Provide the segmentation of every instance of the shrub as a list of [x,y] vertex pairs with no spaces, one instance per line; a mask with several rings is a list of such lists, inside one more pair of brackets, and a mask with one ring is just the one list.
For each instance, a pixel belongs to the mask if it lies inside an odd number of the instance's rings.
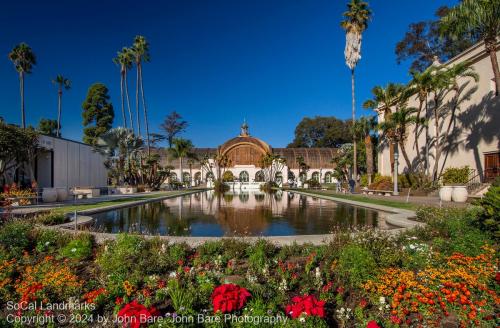
[[45,225],[54,225],[61,224],[65,222],[66,222],[66,217],[64,214],[60,213],[53,212],[49,212],[49,213],[40,214],[40,215],[36,217],[36,222]]
[[446,169],[443,174],[442,176],[442,180],[443,184],[466,184],[469,180],[469,178],[471,170],[469,166],[463,166],[465,167],[457,168],[451,167]]
[[398,180],[400,188],[412,188],[413,190],[417,190],[428,189],[432,187],[432,182],[429,178],[429,177],[424,174],[418,173],[406,173],[398,176]]
[[66,258],[77,260],[81,260],[89,258],[92,254],[93,239],[92,235],[88,234],[79,234],[76,238],[72,240],[64,247],[60,251],[60,255]]
[[233,182],[234,180],[234,176],[232,172],[230,171],[225,171],[223,175],[223,181],[226,182]]
[[10,255],[14,257],[18,257],[22,256],[22,251],[27,250],[30,244],[30,237],[31,227],[28,223],[16,221],[12,221],[5,224],[0,230],[0,244]]
[[40,253],[45,252],[53,252],[57,249],[64,246],[68,241],[72,237],[67,234],[62,233],[62,232],[57,230],[40,228],[40,229],[35,230],[34,234],[34,238],[36,241],[36,248],[35,246],[36,251]]
[[392,190],[393,186],[392,178],[389,176],[381,176],[379,175],[374,178],[373,182],[369,187],[369,189],[380,190]]
[[263,268],[267,264],[269,259],[274,252],[275,248],[272,244],[265,240],[258,240],[256,243],[248,247],[247,252],[249,263],[251,268],[258,270]]
[[374,275],[377,265],[371,253],[360,245],[354,244],[350,244],[341,250],[337,267],[340,276],[344,278],[351,286],[359,286]]
[[477,203],[482,206],[483,210],[476,218],[475,223],[481,230],[488,231],[496,240],[500,239],[500,176],[493,183],[484,197]]

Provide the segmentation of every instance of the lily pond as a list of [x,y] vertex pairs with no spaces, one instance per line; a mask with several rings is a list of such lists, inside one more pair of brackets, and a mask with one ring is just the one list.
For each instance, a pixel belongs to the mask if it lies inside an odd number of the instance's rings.
[[291,192],[266,193],[259,191],[216,193],[211,190],[143,204],[94,214],[96,230],[109,233],[130,232],[153,235],[188,236],[198,237],[245,236],[279,236],[328,234],[333,231],[346,230],[353,228],[371,227],[384,230],[394,228],[385,222],[385,212],[378,211]]

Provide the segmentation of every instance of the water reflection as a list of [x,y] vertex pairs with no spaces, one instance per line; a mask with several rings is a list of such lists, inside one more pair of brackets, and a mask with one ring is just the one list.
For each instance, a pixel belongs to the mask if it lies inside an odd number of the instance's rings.
[[253,192],[230,192],[219,196],[212,191],[198,193],[137,206],[100,213],[95,215],[97,227],[102,230],[115,233],[129,231],[134,231],[146,234],[153,234],[181,236],[267,236],[309,234],[325,234],[335,230],[346,230],[350,228],[366,226],[382,229],[388,229],[381,212],[308,196],[280,191],[276,193],[270,194],[257,191]]

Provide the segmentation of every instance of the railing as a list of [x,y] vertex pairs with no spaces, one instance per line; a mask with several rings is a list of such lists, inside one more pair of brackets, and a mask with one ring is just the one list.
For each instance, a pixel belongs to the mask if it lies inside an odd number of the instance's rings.
[[469,193],[473,192],[475,190],[480,187],[482,183],[480,174],[474,169],[471,169],[470,174],[470,176],[472,176],[468,181],[466,185]]

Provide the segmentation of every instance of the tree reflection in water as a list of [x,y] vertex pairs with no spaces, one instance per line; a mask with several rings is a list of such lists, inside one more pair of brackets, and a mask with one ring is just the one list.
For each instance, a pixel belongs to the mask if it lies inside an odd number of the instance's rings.
[[269,194],[258,191],[232,192],[219,195],[211,191],[207,191],[189,195],[101,213],[95,215],[97,229],[109,232],[135,232],[154,235],[191,236],[263,236],[325,234],[334,231],[365,227],[388,229],[384,219],[384,213],[368,209],[308,196],[280,191]]

